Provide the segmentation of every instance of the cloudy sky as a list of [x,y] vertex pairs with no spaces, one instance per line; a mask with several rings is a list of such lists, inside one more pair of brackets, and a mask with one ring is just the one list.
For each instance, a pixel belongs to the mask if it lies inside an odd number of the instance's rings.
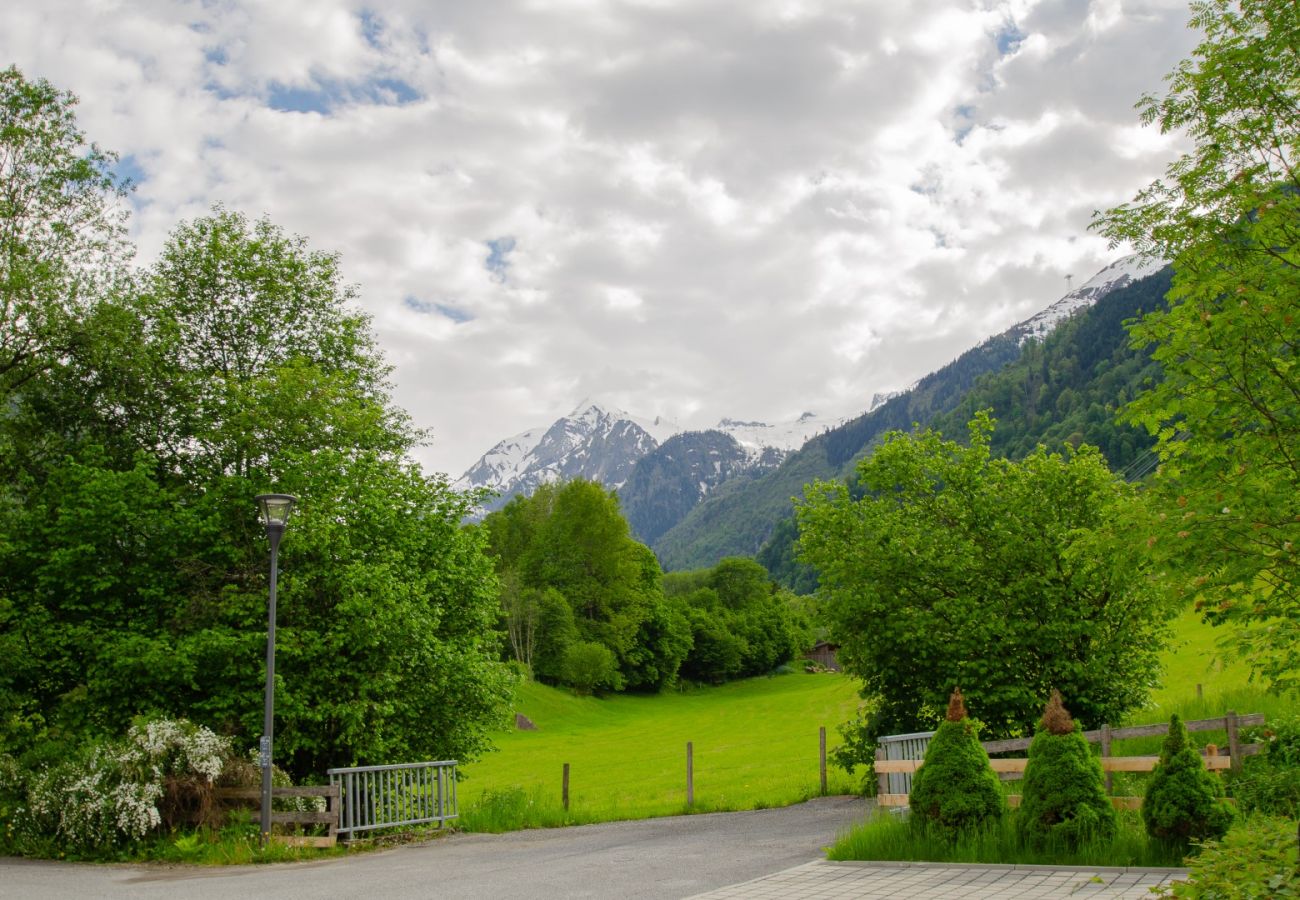
[[80,123],[91,138],[122,155],[122,170],[136,180],[133,226],[141,263],[150,262],[172,227],[221,203],[307,236],[314,248],[338,251],[395,369],[395,397],[434,438],[420,460],[455,477],[498,439],[557,418],[587,396],[641,415],[705,428],[724,416],[779,422],[804,412],[859,413],[875,392],[903,387],[989,335],[1033,314],[1119,255],[1087,230],[1093,211],[1125,200],[1164,169],[1179,143],[1139,125],[1132,104],[1194,46],[1183,0],[308,0],[166,2],[162,0],[45,0],[8,6],[0,34],[0,61],[80,95]]

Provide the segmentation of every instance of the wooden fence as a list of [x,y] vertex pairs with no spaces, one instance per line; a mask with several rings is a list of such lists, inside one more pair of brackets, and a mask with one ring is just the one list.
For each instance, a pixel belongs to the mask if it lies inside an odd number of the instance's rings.
[[[338,784],[333,785],[272,788],[272,799],[283,798],[324,797],[326,801],[326,811],[271,811],[271,824],[307,825],[324,824],[329,828],[326,836],[272,835],[271,840],[292,845],[324,848],[336,845],[339,826],[340,794]],[[220,801],[236,801],[243,805],[260,806],[261,788],[215,788],[213,797]]]
[[[1082,733],[1088,742],[1100,744],[1102,770],[1106,773],[1106,790],[1112,791],[1111,772],[1148,772],[1154,770],[1159,756],[1137,756],[1117,757],[1111,755],[1112,741],[1143,737],[1161,736],[1168,733],[1168,723],[1111,729],[1109,725]],[[1224,717],[1184,722],[1188,732],[1225,730],[1228,738],[1227,755],[1201,755],[1209,770],[1238,769],[1244,757],[1258,753],[1261,747],[1255,744],[1240,744],[1239,728],[1266,724],[1263,714],[1240,716],[1230,711]],[[889,778],[890,774],[909,776],[920,767],[923,759],[886,759],[884,747],[876,751],[875,771],[878,779],[877,801],[880,806],[901,807],[908,805],[908,793],[890,793]],[[1022,777],[1028,759],[1022,758],[990,759],[991,768],[1005,779]],[[982,743],[988,753],[1004,753],[1028,749],[1033,738],[1016,738]],[[1112,803],[1119,809],[1135,809],[1141,806],[1141,797],[1112,797]],[[1017,806],[1021,798],[1017,794],[1007,797],[1009,806]],[[915,755],[923,756],[924,746],[919,744]],[[922,735],[908,735],[914,740]]]

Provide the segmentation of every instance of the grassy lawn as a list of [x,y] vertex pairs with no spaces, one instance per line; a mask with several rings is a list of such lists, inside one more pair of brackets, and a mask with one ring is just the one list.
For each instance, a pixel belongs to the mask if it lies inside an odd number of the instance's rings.
[[[858,703],[854,680],[835,674],[791,674],[652,696],[616,695],[601,699],[576,697],[566,691],[535,684],[521,685],[515,708],[536,723],[537,731],[512,730],[494,736],[499,751],[463,768],[466,777],[459,789],[463,826],[482,830],[668,815],[685,811],[685,744],[692,741],[696,811],[735,810],[787,805],[819,793],[818,727],[826,726],[829,747],[838,743],[837,725],[851,717]],[[832,766],[829,771],[829,793],[852,793],[857,782]],[[571,811],[566,817],[560,805],[562,766],[569,762]]]

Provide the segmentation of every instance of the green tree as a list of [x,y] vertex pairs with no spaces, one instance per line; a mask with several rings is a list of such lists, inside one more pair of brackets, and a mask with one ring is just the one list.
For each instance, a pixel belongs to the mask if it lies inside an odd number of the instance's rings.
[[997,776],[991,768],[988,755],[978,740],[978,724],[968,718],[961,691],[955,689],[949,701],[948,713],[927,746],[923,764],[913,778],[908,804],[917,825],[956,840],[962,832],[1000,821],[1006,807]]
[[1071,850],[1092,839],[1108,842],[1117,830],[1117,814],[1105,792],[1103,773],[1098,758],[1093,756],[1078,724],[1074,722],[1062,704],[1060,692],[1054,690],[1028,752],[1021,803],[1015,818],[1017,832],[1021,839],[1032,846],[1059,845]]
[[605,646],[596,642],[580,641],[569,646],[565,653],[563,670],[565,682],[572,686],[577,693],[585,695],[601,688],[620,689],[622,685],[613,653]]
[[41,79],[29,82],[15,66],[0,72],[0,404],[13,392],[78,347],[85,315],[124,275],[129,252],[125,236],[126,206],[120,202],[127,188],[113,174],[116,155],[87,142],[75,119],[76,97]]
[[1280,689],[1300,686],[1300,380],[1297,358],[1296,296],[1300,296],[1300,168],[1300,7],[1288,0],[1209,0],[1192,4],[1191,26],[1205,33],[1203,42],[1170,74],[1165,97],[1145,96],[1139,105],[1143,122],[1190,135],[1194,146],[1131,202],[1098,216],[1097,224],[1110,238],[1173,261],[1175,276],[1168,311],[1149,314],[1132,332],[1136,345],[1155,345],[1154,355],[1164,368],[1164,380],[1134,400],[1124,415],[1157,435],[1161,466],[1157,484],[1162,505],[1148,526],[1149,551],[1166,566],[1177,589],[1196,598],[1211,622],[1237,624],[1230,638],[1258,672]]
[[1043,695],[1058,684],[1081,698],[1082,718],[1091,723],[1115,721],[1143,702],[1156,674],[1166,609],[1144,579],[1138,552],[1111,539],[1111,528],[1133,503],[1132,489],[1112,476],[1095,449],[1084,447],[1063,457],[1039,449],[1018,463],[989,456],[990,418],[980,413],[970,425],[970,446],[961,446],[929,431],[913,436],[895,432],[858,469],[860,500],[843,483],[812,484],[799,508],[802,556],[820,571],[822,607],[845,670],[863,680],[863,693],[873,708],[869,736],[914,731],[934,724],[924,709],[942,710],[950,686],[960,683],[994,738],[1023,734],[1031,728]]
[[265,536],[254,518],[253,495],[273,487],[300,497],[283,546],[277,645],[276,760],[297,775],[318,775],[329,765],[429,756],[469,759],[482,750],[508,699],[509,680],[498,663],[496,582],[480,530],[460,526],[475,500],[452,492],[444,476],[425,477],[407,454],[419,435],[389,399],[385,367],[364,317],[352,311],[334,262],[264,220],[250,227],[240,216],[221,212],[178,228],[139,294],[99,305],[100,341],[28,380],[0,422],[13,474],[0,513],[0,655],[10,661],[0,682],[10,716],[8,741],[30,751],[38,741],[116,733],[136,713],[182,714],[253,744],[261,729],[267,569]]
[[1185,853],[1191,842],[1222,838],[1232,823],[1233,811],[1223,798],[1225,790],[1216,776],[1207,771],[1199,753],[1189,742],[1187,730],[1176,713],[1171,719],[1168,734],[1163,744],[1159,760],[1143,798],[1141,813],[1147,831],[1152,837],[1176,845]]

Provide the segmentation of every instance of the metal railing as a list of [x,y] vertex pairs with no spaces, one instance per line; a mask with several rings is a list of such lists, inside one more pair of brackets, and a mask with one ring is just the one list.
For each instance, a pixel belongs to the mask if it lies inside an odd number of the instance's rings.
[[441,824],[458,817],[456,786],[456,760],[389,765],[329,769],[330,784],[339,784],[341,798],[338,834],[354,837],[356,832],[406,825],[434,823]]
[[[923,760],[930,740],[936,732],[930,731],[915,733],[883,736],[878,739],[879,750],[883,750],[883,760]],[[912,775],[908,773],[888,773],[887,778],[887,789],[880,792],[891,794],[909,794],[911,789]]]

